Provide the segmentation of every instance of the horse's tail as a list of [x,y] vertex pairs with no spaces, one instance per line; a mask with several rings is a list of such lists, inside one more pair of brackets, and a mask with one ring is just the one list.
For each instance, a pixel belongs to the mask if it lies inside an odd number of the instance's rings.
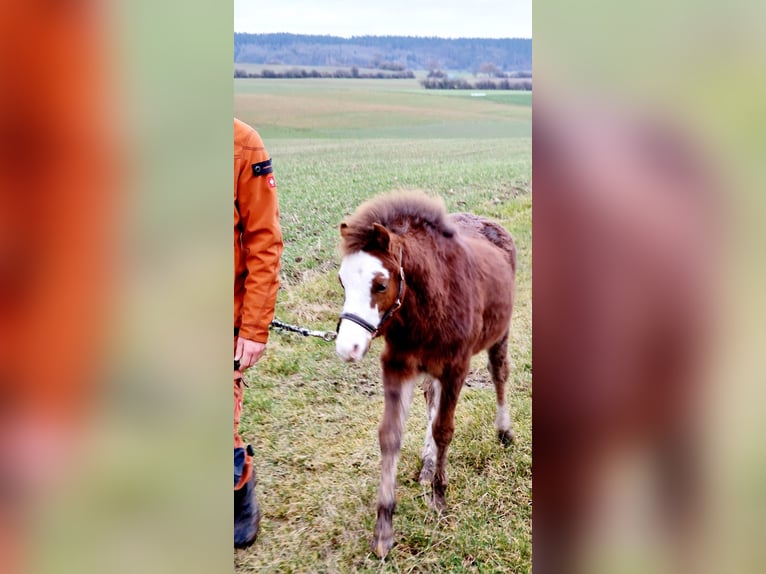
[[511,234],[500,224],[493,220],[467,213],[456,213],[449,215],[451,219],[461,230],[480,235],[505,253],[515,275],[517,264],[517,251]]

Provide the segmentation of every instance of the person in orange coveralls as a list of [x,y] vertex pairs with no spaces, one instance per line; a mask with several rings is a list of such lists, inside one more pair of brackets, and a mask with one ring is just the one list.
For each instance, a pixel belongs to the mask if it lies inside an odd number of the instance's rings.
[[115,223],[121,212],[116,208],[123,193],[118,154],[119,108],[109,72],[115,65],[109,43],[112,30],[101,2],[55,3],[17,0],[3,3],[0,21],[0,294],[0,534],[0,573],[24,572],[30,557],[23,550],[37,548],[33,523],[27,514],[61,484],[59,479],[70,471],[90,414],[100,394],[104,368],[105,326],[109,324],[109,267],[114,264]]
[[252,462],[253,452],[251,445],[245,445],[238,432],[242,403],[244,381],[242,372],[256,363],[264,352],[277,298],[279,268],[283,244],[279,220],[278,196],[271,160],[258,133],[250,126],[236,119],[234,123],[234,249],[235,280],[234,285],[234,334],[235,338],[234,377],[234,542],[235,548],[243,548],[251,545],[257,537],[260,520],[260,511],[254,489],[256,480]]

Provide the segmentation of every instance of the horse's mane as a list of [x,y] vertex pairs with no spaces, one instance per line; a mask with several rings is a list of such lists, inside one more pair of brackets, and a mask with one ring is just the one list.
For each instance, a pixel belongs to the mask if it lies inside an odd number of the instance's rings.
[[444,203],[441,198],[431,197],[420,191],[410,191],[408,192],[395,192],[371,199],[360,205],[352,215],[346,218],[342,244],[343,253],[348,253],[363,250],[370,244],[374,232],[373,225],[377,223],[394,233],[400,235],[420,231],[430,234],[437,238],[451,238],[456,232],[455,228],[449,221]]

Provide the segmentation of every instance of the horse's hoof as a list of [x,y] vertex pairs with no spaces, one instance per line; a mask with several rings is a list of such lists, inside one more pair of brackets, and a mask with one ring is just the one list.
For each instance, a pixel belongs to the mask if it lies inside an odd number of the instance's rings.
[[431,460],[424,460],[418,479],[421,484],[426,484],[430,485],[433,479],[434,473],[434,462]]
[[509,430],[498,430],[498,438],[501,443],[506,447],[508,447],[515,443],[515,436],[512,430],[508,429]]
[[434,510],[440,515],[446,512],[447,507],[446,503],[446,499],[444,495],[439,495],[433,492],[430,501],[429,506]]
[[386,536],[376,534],[373,538],[371,545],[373,551],[381,559],[385,558],[393,546],[393,536],[394,535],[390,534]]
[[390,514],[381,516],[379,509],[379,516],[374,530],[374,534],[371,545],[372,549],[381,559],[385,557],[393,546],[393,529],[391,519],[392,509]]

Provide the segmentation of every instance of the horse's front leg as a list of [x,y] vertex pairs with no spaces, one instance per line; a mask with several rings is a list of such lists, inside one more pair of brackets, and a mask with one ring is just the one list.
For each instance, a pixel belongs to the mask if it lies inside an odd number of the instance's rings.
[[453,366],[445,370],[439,387],[440,395],[436,404],[436,415],[432,423],[432,435],[436,448],[436,456],[434,474],[432,480],[432,491],[431,506],[440,513],[446,510],[446,490],[448,482],[446,467],[448,449],[454,433],[454,414],[459,394],[468,369],[468,361],[463,365]]
[[379,429],[379,438],[381,453],[381,479],[378,495],[377,518],[372,544],[372,548],[380,558],[385,557],[393,545],[393,538],[392,519],[396,503],[395,491],[397,466],[403,432],[412,396],[412,392],[415,380],[411,378],[403,379],[388,375],[384,371],[384,390],[385,402],[383,419]]

